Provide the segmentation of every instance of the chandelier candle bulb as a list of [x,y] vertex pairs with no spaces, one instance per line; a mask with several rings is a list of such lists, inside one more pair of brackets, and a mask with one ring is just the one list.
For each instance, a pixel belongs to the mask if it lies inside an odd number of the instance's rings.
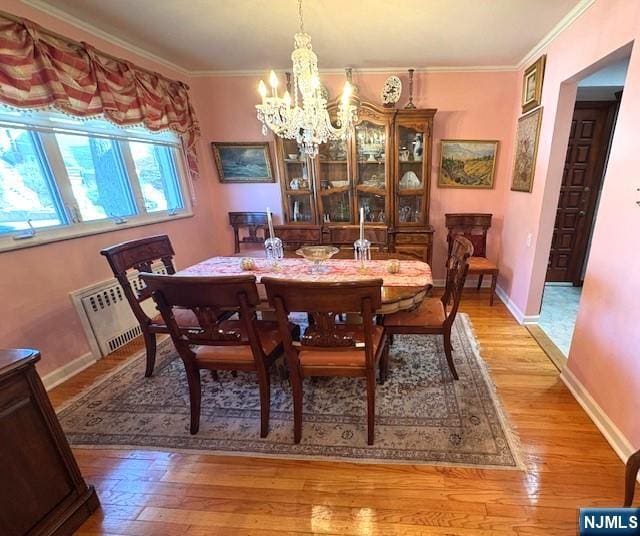
[[364,208],[360,206],[360,241],[364,241]]
[[265,84],[263,80],[260,80],[258,87],[258,91],[261,96],[263,105],[265,101],[267,94],[267,89]]

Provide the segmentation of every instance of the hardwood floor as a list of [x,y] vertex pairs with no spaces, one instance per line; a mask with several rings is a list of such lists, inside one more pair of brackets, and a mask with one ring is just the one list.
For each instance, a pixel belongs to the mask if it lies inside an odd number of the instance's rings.
[[[95,484],[103,507],[84,524],[78,535],[170,536],[327,534],[382,535],[547,535],[576,534],[578,507],[623,505],[624,466],[560,380],[558,372],[525,328],[518,325],[499,300],[489,308],[487,292],[468,289],[463,296],[462,310],[470,314],[480,346],[504,405],[520,437],[527,467],[525,471],[398,465],[370,465],[198,455],[132,450],[100,450],[78,449],[74,451],[87,482]],[[49,393],[54,404],[58,405],[126,358],[130,348],[99,362]]]

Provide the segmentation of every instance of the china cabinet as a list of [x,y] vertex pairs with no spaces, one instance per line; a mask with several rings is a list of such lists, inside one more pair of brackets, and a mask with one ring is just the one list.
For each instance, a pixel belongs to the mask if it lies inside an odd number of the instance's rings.
[[[362,101],[358,108],[358,116],[353,135],[345,141],[332,141],[321,145],[318,156],[313,159],[301,157],[295,140],[277,139],[277,156],[283,205],[284,225],[278,226],[278,234],[287,243],[290,234],[299,238],[301,230],[313,225],[321,228],[320,243],[330,244],[338,232],[343,233],[351,226],[356,239],[360,208],[363,209],[365,225],[386,237],[383,249],[430,262],[433,230],[429,223],[430,174],[433,120],[436,110],[430,109],[399,110],[381,107]],[[335,103],[328,110],[335,115]]]

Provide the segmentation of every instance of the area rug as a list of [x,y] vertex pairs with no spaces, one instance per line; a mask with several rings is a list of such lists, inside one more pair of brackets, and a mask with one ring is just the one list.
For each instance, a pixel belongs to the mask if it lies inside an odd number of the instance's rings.
[[189,435],[189,398],[183,365],[169,339],[159,345],[154,377],[144,378],[145,355],[140,353],[59,409],[59,418],[71,444],[75,446],[112,448],[125,447],[285,458],[339,460],[359,462],[463,465],[497,468],[521,468],[517,439],[501,407],[466,314],[457,317],[452,334],[455,362],[460,378],[454,382],[447,366],[441,336],[396,336],[391,348],[389,377],[385,384],[377,386],[375,445],[366,445],[366,395],[364,380],[349,378],[305,378],[303,431],[301,444],[293,444],[292,401],[289,384],[274,373],[272,377],[270,431],[266,439],[259,438],[259,397],[254,375],[239,372],[236,378],[226,371],[215,382],[205,370],[202,374],[202,413],[198,435]]

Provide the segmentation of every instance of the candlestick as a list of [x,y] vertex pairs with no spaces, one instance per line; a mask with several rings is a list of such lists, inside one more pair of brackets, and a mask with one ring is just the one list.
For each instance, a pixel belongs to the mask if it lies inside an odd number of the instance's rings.
[[268,225],[270,238],[274,238],[274,234],[272,218],[271,214],[270,209],[268,206],[266,209],[267,213]]
[[360,207],[360,237],[359,237],[361,241],[364,240],[364,207]]
[[413,103],[413,83],[414,69],[412,68],[408,69],[409,77],[409,99],[408,103],[405,107],[405,109],[415,109],[416,107]]

